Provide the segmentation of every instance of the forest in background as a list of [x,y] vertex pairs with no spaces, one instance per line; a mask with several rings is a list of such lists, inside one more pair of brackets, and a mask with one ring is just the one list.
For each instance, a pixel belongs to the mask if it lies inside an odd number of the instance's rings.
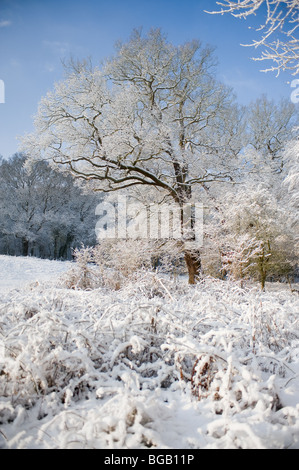
[[25,168],[26,157],[21,154],[16,154],[8,160],[0,159],[0,253],[15,256],[32,256],[50,259],[72,259],[72,251],[83,244],[87,245],[96,243],[95,229],[96,217],[94,212],[99,196],[92,194],[84,194],[83,190],[75,184],[73,178],[55,171],[45,162],[39,162],[33,165],[31,169]]

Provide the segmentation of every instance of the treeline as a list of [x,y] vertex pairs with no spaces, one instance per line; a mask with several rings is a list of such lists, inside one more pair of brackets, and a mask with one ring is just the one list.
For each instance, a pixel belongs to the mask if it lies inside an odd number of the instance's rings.
[[87,246],[96,243],[95,228],[96,220],[95,209],[100,197],[95,194],[84,193],[82,188],[77,184],[71,176],[52,169],[47,162],[42,161],[26,166],[26,157],[22,154],[18,153],[7,160],[0,158],[0,254],[4,254],[16,256],[33,256],[51,259],[71,259],[73,250],[83,244]]

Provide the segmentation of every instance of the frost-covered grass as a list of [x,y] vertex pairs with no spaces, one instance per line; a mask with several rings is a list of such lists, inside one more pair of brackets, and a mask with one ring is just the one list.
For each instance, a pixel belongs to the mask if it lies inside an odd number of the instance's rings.
[[[27,259],[28,266],[37,265],[41,281],[12,290],[0,288],[0,340],[3,346],[0,361],[0,443],[3,448],[116,448],[124,449],[163,448],[203,449],[208,448],[299,448],[299,296],[283,285],[261,292],[258,286],[240,288],[237,284],[208,278],[195,286],[188,286],[185,280],[173,280],[144,272],[137,280],[116,291],[103,288],[88,291],[65,288],[59,277],[69,265],[58,264],[55,276],[55,262]],[[1,278],[10,278],[16,258],[1,257]],[[20,259],[25,269],[26,260]]]

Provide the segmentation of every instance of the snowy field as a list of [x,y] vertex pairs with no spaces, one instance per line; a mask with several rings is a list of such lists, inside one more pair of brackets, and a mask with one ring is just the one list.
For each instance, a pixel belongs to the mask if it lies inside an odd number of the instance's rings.
[[70,267],[71,263],[37,259],[37,258],[16,257],[0,255],[0,297],[4,293],[10,291],[8,290],[23,288],[35,282],[41,282],[56,279],[60,274],[65,272]]
[[87,291],[64,288],[64,275],[72,263],[0,256],[0,448],[51,449],[91,448],[102,449],[299,449],[299,295],[285,286],[273,286],[262,293],[257,286],[241,288],[238,284],[208,279],[195,286],[186,285],[185,280],[175,281],[144,273],[137,281],[117,291],[102,289]]

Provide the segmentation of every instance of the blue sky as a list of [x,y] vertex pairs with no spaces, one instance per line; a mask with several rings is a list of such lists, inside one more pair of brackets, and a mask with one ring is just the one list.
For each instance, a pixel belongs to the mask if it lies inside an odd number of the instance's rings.
[[287,73],[283,73],[277,78],[274,73],[261,73],[260,69],[266,67],[264,63],[251,61],[250,57],[259,55],[259,51],[241,46],[242,43],[249,43],[258,37],[258,33],[249,28],[261,24],[263,20],[263,12],[245,21],[234,18],[230,15],[208,15],[204,10],[217,9],[216,0],[34,0],[0,0],[0,79],[5,83],[5,103],[0,103],[0,154],[7,158],[18,150],[18,137],[33,130],[33,118],[40,100],[55,83],[63,78],[62,59],[91,57],[95,65],[114,53],[114,44],[120,39],[124,41],[128,39],[133,29],[141,27],[146,31],[159,26],[173,44],[180,44],[192,39],[197,39],[216,47],[215,53],[218,58],[218,78],[225,83],[232,86],[241,104],[246,104],[265,93],[270,98],[290,97],[291,92],[290,83],[294,77]]

